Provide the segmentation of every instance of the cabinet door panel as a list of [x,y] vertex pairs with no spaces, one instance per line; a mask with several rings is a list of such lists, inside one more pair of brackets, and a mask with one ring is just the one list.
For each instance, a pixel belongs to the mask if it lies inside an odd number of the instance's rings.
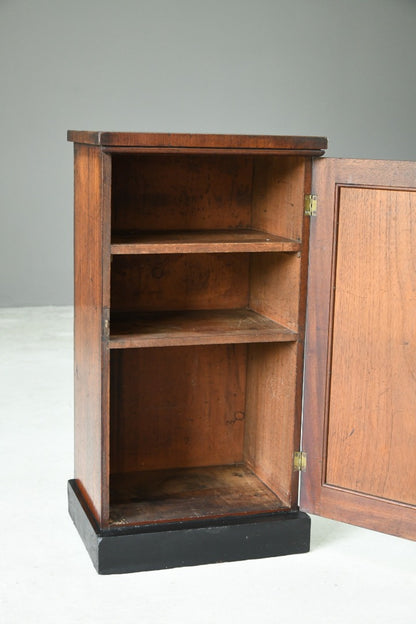
[[301,507],[314,513],[398,535],[416,539],[416,358],[416,163],[324,159],[316,163],[314,174],[314,189],[318,196],[318,216],[311,222],[310,267],[305,382],[304,449],[308,454],[308,468],[302,479]]

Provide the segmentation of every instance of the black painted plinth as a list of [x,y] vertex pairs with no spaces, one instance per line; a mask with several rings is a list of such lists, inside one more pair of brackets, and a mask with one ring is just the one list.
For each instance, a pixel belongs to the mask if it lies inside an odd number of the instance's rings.
[[308,552],[310,543],[310,518],[305,513],[297,511],[281,513],[261,514],[253,516],[219,518],[195,521],[168,523],[135,527],[124,527],[100,531],[78,489],[75,480],[70,480],[68,486],[69,512],[99,574],[123,573],[186,566],[269,557]]

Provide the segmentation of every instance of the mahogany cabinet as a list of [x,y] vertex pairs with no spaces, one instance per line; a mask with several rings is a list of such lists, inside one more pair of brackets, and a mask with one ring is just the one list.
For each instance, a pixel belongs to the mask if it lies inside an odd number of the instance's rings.
[[416,540],[416,254],[416,163],[321,158],[327,143],[323,137],[299,137],[157,134],[69,131],[75,150],[75,475],[68,485],[70,513],[99,573],[125,572],[305,552],[309,549],[310,521],[306,511]]

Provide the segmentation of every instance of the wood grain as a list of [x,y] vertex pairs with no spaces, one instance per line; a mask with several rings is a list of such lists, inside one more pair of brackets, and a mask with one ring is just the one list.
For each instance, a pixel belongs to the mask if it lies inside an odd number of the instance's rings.
[[250,227],[250,212],[253,162],[251,156],[186,155],[180,154],[142,155],[121,155],[112,155],[113,182],[112,191],[112,224],[113,232],[122,232],[131,230],[152,231],[176,231],[242,228]]
[[118,526],[178,520],[193,520],[201,518],[218,517],[232,514],[241,515],[287,510],[287,506],[246,467],[241,464],[222,466],[198,467],[184,469],[150,471],[115,475],[111,478],[111,525]]
[[327,139],[323,137],[307,137],[252,135],[193,134],[152,133],[87,131],[81,131],[69,130],[67,135],[68,141],[106,146],[139,147],[171,147],[214,148],[223,148],[228,150],[236,148],[256,149],[323,150],[327,148]]
[[249,307],[260,314],[264,315],[296,332],[299,330],[299,310],[301,275],[302,260],[300,254],[276,254],[260,253],[251,256],[250,273]]
[[409,251],[416,248],[416,192],[342,187],[339,193],[338,228],[332,354],[326,483],[380,497],[416,505],[416,420],[413,416],[416,400],[415,374],[416,370],[416,262]]
[[214,345],[213,346],[179,347],[115,350],[111,356],[111,385],[112,403],[111,426],[111,474],[145,470],[238,463],[242,461],[245,409],[246,345]]
[[246,307],[248,300],[249,278],[249,254],[174,254],[114,256],[112,264],[112,281],[111,303],[113,311],[140,311],[228,309]]
[[296,418],[300,416],[296,412],[297,370],[297,347],[295,343],[278,345],[250,345],[248,353],[247,374],[246,423],[244,451],[245,461],[253,470],[281,499],[288,506],[296,505],[297,501],[292,499],[293,459],[293,443]]
[[131,254],[202,253],[218,253],[257,252],[263,251],[272,252],[295,252],[300,250],[301,246],[299,242],[256,230],[248,229],[230,230],[175,231],[149,232],[127,232],[113,235],[111,250],[112,255]]
[[356,161],[328,159],[316,165],[314,188],[319,197],[318,217],[312,219],[304,419],[304,447],[308,454],[308,468],[302,480],[302,508],[318,514],[416,540],[415,471],[413,456],[415,434],[414,417],[414,376],[411,352],[414,347],[414,313],[415,267],[409,250],[415,246],[415,193],[409,191],[416,186],[416,167],[414,163],[379,161]]
[[138,315],[130,315],[111,321],[110,348],[123,348],[215,344],[265,342],[277,342],[296,341],[297,337],[296,333],[277,323],[250,310],[223,310],[163,312],[154,312]]
[[74,326],[75,386],[75,476],[78,486],[99,523],[104,525],[108,517],[108,473],[106,459],[107,437],[107,381],[109,356],[107,350],[102,347],[102,324],[104,264],[102,243],[104,222],[103,210],[105,205],[104,190],[104,179],[108,162],[97,149],[84,146],[75,146],[75,244],[74,263],[75,281],[74,292],[75,314]]
[[301,157],[278,157],[262,156],[254,159],[253,191],[252,204],[252,227],[267,232],[294,240],[301,241],[302,237],[305,185],[305,173],[306,159]]
[[[255,160],[253,191],[252,223],[254,227],[301,242],[303,238],[304,218],[304,195],[307,189],[305,176],[310,163],[301,157],[281,158],[262,157]],[[303,332],[304,315],[300,318],[300,301],[307,295],[301,289],[304,262],[306,262],[307,246],[304,260],[300,252],[296,255],[271,255],[260,253],[252,257],[250,273],[250,295],[249,304],[252,309],[296,331],[301,327]]]

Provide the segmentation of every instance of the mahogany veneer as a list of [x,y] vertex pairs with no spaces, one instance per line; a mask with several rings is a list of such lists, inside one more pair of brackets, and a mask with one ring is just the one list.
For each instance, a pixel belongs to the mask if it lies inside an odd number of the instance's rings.
[[[308,551],[310,519],[298,509],[299,474],[294,468],[294,453],[300,450],[302,404],[304,419],[304,447],[309,457],[302,490],[302,504],[310,511],[416,539],[416,473],[411,458],[416,436],[411,361],[416,361],[413,317],[415,272],[410,255],[415,245],[416,168],[415,164],[319,159],[327,145],[325,138],[97,132],[69,131],[75,152],[75,479],[69,483],[70,512],[99,572],[112,573]],[[304,199],[312,190],[318,194],[318,216],[305,216]],[[303,397],[303,350],[308,303],[308,349]],[[308,299],[308,246],[311,250]],[[389,464],[377,465],[384,453]]]

